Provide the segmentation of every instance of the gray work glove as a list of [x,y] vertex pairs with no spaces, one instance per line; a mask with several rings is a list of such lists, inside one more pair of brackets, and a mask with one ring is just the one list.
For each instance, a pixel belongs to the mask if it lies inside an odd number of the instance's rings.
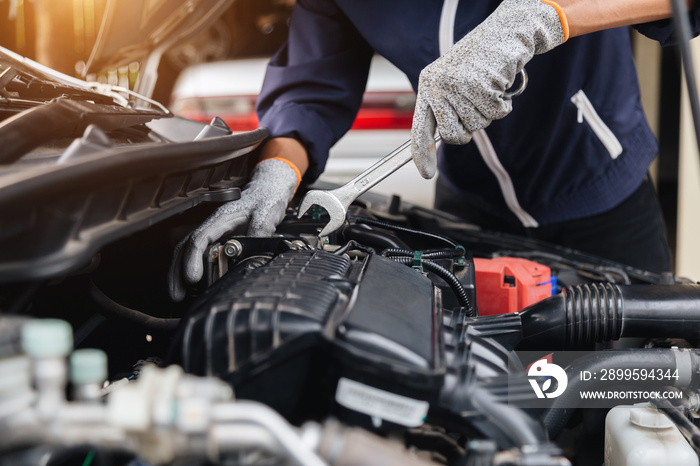
[[447,53],[426,67],[420,74],[417,99],[412,128],[412,149],[413,159],[423,178],[433,178],[437,166],[434,137],[436,127],[443,141],[452,144],[467,144],[471,139],[472,133],[489,125],[492,120],[503,118],[512,110],[511,100],[505,97],[505,92],[513,83],[517,74],[534,55],[546,52],[563,43],[569,34],[564,13],[559,9],[562,17],[554,7],[539,0],[504,0],[493,13],[462,39]]
[[292,198],[299,181],[298,172],[285,162],[278,159],[269,159],[261,162],[254,169],[250,180],[243,190],[240,199],[227,203],[220,207],[195,230],[181,241],[176,247],[169,273],[169,294],[174,301],[181,301],[185,294],[183,279],[192,284],[198,282],[203,277],[203,255],[206,249],[225,234],[241,227],[248,226],[247,235],[255,237],[272,236],[278,224],[283,218],[288,204]]

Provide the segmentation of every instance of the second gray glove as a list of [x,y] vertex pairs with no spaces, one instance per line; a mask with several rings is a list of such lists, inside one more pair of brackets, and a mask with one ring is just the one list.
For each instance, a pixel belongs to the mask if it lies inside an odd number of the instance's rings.
[[516,75],[535,54],[544,53],[561,44],[567,39],[568,27],[562,10],[553,2],[537,0],[504,0],[493,13],[462,39],[447,53],[426,67],[420,74],[418,93],[412,128],[412,149],[413,159],[423,178],[433,178],[437,165],[435,152],[434,135],[436,127],[443,141],[450,144],[467,144],[471,139],[472,133],[489,125],[491,121],[505,117],[512,110],[512,103],[504,94],[513,83]]
[[169,293],[173,300],[180,301],[184,298],[185,290],[183,280],[194,284],[203,277],[203,255],[207,247],[225,234],[247,225],[247,235],[257,237],[271,236],[284,216],[288,204],[292,198],[299,181],[299,175],[290,164],[278,159],[269,159],[261,162],[254,168],[250,181],[242,191],[240,199],[225,204],[219,208],[196,229],[176,246],[173,260],[169,273]]

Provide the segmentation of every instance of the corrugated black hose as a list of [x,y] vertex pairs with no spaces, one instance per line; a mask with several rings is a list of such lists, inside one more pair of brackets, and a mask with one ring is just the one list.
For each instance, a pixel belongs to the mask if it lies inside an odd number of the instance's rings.
[[594,343],[617,340],[623,337],[664,338],[683,338],[691,341],[700,337],[700,285],[683,284],[675,285],[618,285],[610,283],[600,283],[567,287],[560,293],[530,306],[519,313],[522,327],[522,339],[517,348],[523,350],[583,349]]
[[[429,260],[422,260],[421,262],[423,267],[443,279],[448,284],[455,294],[461,306],[471,310],[472,308],[469,298],[464,288],[457,278],[448,270],[436,263]],[[392,256],[391,259],[404,264],[409,265],[413,265],[413,257],[399,256]]]
[[[427,259],[447,259],[464,257],[464,250],[455,248],[456,249],[447,249],[425,252],[422,254],[422,258]],[[414,251],[405,249],[391,248],[382,251],[382,256],[404,256],[411,257],[414,255]]]

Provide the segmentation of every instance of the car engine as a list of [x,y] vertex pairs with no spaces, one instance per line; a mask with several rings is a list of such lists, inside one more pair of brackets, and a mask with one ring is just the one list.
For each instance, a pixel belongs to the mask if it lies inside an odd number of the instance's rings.
[[[590,355],[571,364],[568,373],[599,366],[623,369],[638,360],[675,371],[686,364],[690,374],[677,389],[694,391],[700,376],[700,354],[691,344],[698,332],[700,286],[620,266],[551,245],[522,244],[520,238],[488,233],[457,223],[441,214],[417,209],[382,211],[365,202],[354,206],[346,226],[328,238],[314,236],[326,216],[318,211],[296,221],[293,210],[273,238],[229,237],[209,249],[207,277],[181,307],[164,301],[151,280],[163,266],[142,255],[146,237],[172,227],[165,223],[104,249],[99,255],[100,265],[30,291],[31,298],[19,303],[22,294],[4,293],[5,303],[18,311],[2,315],[2,396],[0,414],[2,464],[32,464],[48,454],[51,464],[67,464],[92,453],[103,464],[133,464],[133,454],[150,464],[171,463],[194,458],[226,464],[324,464],[568,464],[582,447],[574,440],[558,441],[569,431],[580,429],[587,421],[576,418],[577,410],[557,407],[533,408],[537,401],[519,351],[590,350]],[[475,263],[506,258],[511,262],[501,279],[510,289],[524,286],[521,278],[508,275],[521,260],[559,278],[552,291],[552,280],[535,285],[549,296],[513,313],[480,314],[478,293],[489,294],[476,277],[483,277]],[[74,347],[97,347],[109,356],[109,368],[93,369],[96,379],[86,375],[90,350],[76,349],[67,372],[65,359]],[[606,351],[615,340],[643,337],[646,348]],[[135,255],[140,256],[138,277],[115,282]],[[45,317],[66,319],[76,329],[72,336],[57,321]],[[67,402],[65,388],[69,380],[72,388]],[[149,304],[153,312],[135,310]]]
[[[180,304],[169,300],[166,281],[175,245],[223,202],[236,201],[266,129],[234,134],[218,119],[207,125],[176,118],[164,110],[119,107],[108,96],[63,83],[8,54],[0,54],[0,78],[4,94],[0,137],[6,144],[0,171],[0,465],[295,464],[523,465],[622,464],[623,453],[645,448],[651,465],[660,457],[674,464],[699,464],[700,286],[680,277],[643,271],[554,245],[479,229],[443,213],[367,194],[354,203],[341,230],[319,238],[318,234],[329,218],[322,209],[313,210],[298,219],[295,199],[273,238],[252,238],[235,233],[222,238],[204,254],[205,275]],[[604,378],[637,391],[679,394],[674,400],[627,397],[607,406],[585,404],[575,397],[584,389],[600,388]],[[51,122],[39,138],[30,137],[40,121]],[[653,442],[641,434],[654,431]]]

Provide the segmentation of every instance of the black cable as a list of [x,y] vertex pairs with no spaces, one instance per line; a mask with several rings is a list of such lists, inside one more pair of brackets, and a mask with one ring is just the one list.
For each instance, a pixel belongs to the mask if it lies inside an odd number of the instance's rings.
[[468,296],[464,288],[458,279],[448,270],[438,264],[431,261],[425,261],[424,259],[423,263],[426,269],[441,277],[450,287],[455,293],[461,306],[462,306],[472,311],[472,305]]
[[[448,259],[464,257],[464,250],[455,248],[456,249],[448,249],[425,252],[421,255],[423,259]],[[414,251],[405,249],[393,248],[389,248],[382,251],[382,255],[387,257],[394,256],[402,256],[411,257],[414,255]]]
[[692,37],[690,23],[688,17],[686,4],[684,0],[671,0],[671,4],[673,9],[673,19],[674,27],[679,48],[681,53],[683,69],[685,73],[686,83],[694,126],[697,146],[700,151],[700,107],[698,95],[697,85],[690,46],[690,41]]
[[180,318],[160,318],[149,315],[140,311],[129,308],[114,301],[103,293],[91,280],[89,286],[89,290],[90,296],[93,300],[100,308],[98,312],[122,318],[136,324],[155,330],[173,331],[179,325]]
[[447,237],[439,235],[406,227],[370,218],[366,217],[349,217],[348,219],[357,223],[365,224],[402,232],[423,236],[439,240],[448,244],[453,247],[457,247],[459,245]]
[[423,254],[423,257],[429,259],[448,259],[459,258],[464,257],[465,253],[463,249],[444,249],[446,250],[431,251]]
[[346,253],[350,248],[356,249],[362,252],[369,254],[377,254],[373,248],[367,247],[353,240],[350,240],[343,246],[333,252],[333,254],[337,255],[341,255]]
[[413,257],[414,251],[406,249],[394,248],[388,248],[382,251],[382,256],[388,257],[391,256],[403,256],[407,257],[409,256]]
[[[436,263],[428,260],[422,260],[421,263],[424,268],[437,275],[441,278],[448,284],[455,294],[461,306],[471,310],[472,308],[469,298],[464,288],[457,278],[448,270]],[[391,259],[404,264],[411,265],[413,264],[413,257],[408,257],[401,256],[397,257],[391,257]]]
[[341,230],[341,235],[346,241],[355,240],[360,243],[366,245],[379,249],[390,248],[398,248],[407,249],[410,247],[397,237],[375,229],[367,225],[353,224],[344,226]]
[[700,428],[688,419],[682,407],[673,405],[668,399],[654,399],[649,402],[663,413],[675,424],[686,439],[695,450],[695,451],[700,453]]

